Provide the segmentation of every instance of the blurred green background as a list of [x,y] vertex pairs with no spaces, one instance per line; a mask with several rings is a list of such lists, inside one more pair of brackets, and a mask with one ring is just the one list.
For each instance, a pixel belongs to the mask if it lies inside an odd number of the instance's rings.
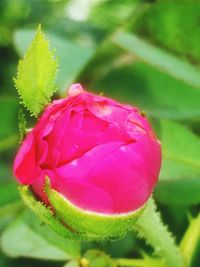
[[[197,215],[199,211],[200,193],[200,36],[200,2],[193,0],[148,0],[48,0],[0,0],[0,230],[1,238],[0,267],[23,267],[42,266],[55,267],[64,266],[69,259],[69,267],[78,266],[73,261],[90,248],[94,248],[102,250],[113,258],[125,257],[139,258],[144,252],[152,254],[152,249],[136,237],[134,233],[129,233],[124,239],[117,241],[108,241],[97,243],[76,243],[70,240],[66,241],[54,233],[46,226],[42,225],[34,215],[27,211],[20,199],[12,173],[12,164],[19,142],[19,137],[17,120],[20,102],[14,87],[13,78],[16,74],[18,60],[23,56],[34,35],[36,27],[40,23],[50,41],[51,47],[56,49],[56,54],[59,59],[59,72],[57,76],[59,91],[55,97],[65,96],[69,85],[74,82],[80,82],[88,89],[95,92],[102,92],[123,102],[137,105],[144,111],[152,122],[154,128],[162,143],[163,151],[163,163],[159,182],[154,195],[164,221],[169,227],[179,243],[189,224],[189,218]],[[193,267],[200,267],[200,245],[196,250],[192,263]],[[105,263],[97,260],[92,266],[97,267],[114,266],[106,257]],[[35,122],[27,116],[30,127]]]

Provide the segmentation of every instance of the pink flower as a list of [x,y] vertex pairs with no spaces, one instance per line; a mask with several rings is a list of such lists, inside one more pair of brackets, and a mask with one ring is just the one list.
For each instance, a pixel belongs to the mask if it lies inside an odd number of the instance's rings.
[[51,187],[60,193],[72,203],[81,209],[108,214],[117,214],[133,211],[141,207],[149,198],[157,181],[161,163],[161,147],[152,130],[146,118],[142,116],[137,108],[119,103],[111,99],[84,91],[80,84],[73,84],[70,89],[68,98],[54,101],[47,107],[36,125],[26,137],[21,146],[15,159],[14,166],[14,173],[20,183],[24,185],[30,185],[38,198],[48,204],[48,198],[44,190],[45,177],[46,175],[50,178]]

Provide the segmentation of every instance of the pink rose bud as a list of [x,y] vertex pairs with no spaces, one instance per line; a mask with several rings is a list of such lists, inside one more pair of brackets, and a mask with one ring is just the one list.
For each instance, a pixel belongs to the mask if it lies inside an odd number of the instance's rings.
[[[64,99],[54,101],[47,107],[36,125],[26,137],[19,150],[14,163],[14,173],[20,183],[29,186],[37,199],[49,206],[53,206],[55,214],[59,212],[59,205],[54,207],[52,196],[52,192],[56,193],[67,203],[76,209],[85,213],[99,215],[105,218],[115,216],[117,217],[133,213],[142,208],[151,195],[157,181],[161,164],[161,147],[147,120],[136,107],[119,103],[109,98],[84,91],[80,84],[73,84],[69,90],[69,96]],[[45,177],[49,178],[50,187],[52,191],[49,195],[45,189]],[[66,225],[70,221],[70,226],[78,230],[75,220],[71,220],[68,214]]]

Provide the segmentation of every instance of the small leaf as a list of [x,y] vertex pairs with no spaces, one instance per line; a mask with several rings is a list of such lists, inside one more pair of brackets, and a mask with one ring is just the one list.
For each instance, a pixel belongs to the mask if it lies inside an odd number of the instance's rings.
[[54,57],[54,53],[49,49],[49,44],[41,30],[40,25],[37,30],[36,34],[23,59],[19,61],[17,78],[14,79],[17,90],[22,99],[23,103],[30,111],[33,115],[37,116],[41,111],[49,102],[51,97],[56,90],[56,86],[54,81],[58,66],[57,61]]
[[[47,36],[52,46],[56,49],[56,53],[59,59],[59,72],[57,76],[57,82],[59,87],[60,93],[66,93],[66,89],[68,88],[70,84],[76,81],[78,76],[84,69],[87,64],[93,56],[96,50],[95,44],[91,41],[87,40],[87,42],[81,42],[78,40],[73,40],[68,37],[64,37],[56,34],[47,32]],[[23,55],[26,50],[28,45],[33,37],[34,34],[33,30],[27,29],[20,29],[14,32],[14,43],[15,47],[19,54],[19,55]]]

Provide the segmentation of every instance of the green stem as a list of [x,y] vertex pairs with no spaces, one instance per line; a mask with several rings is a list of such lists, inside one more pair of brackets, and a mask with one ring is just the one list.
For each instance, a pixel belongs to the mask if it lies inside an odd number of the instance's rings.
[[149,258],[141,259],[127,259],[124,258],[120,259],[116,259],[115,261],[117,265],[117,266],[130,267],[164,267],[163,263],[158,259]]
[[196,250],[196,248],[200,239],[200,213],[196,218],[192,219],[191,220],[189,226],[184,235],[180,244],[180,249],[187,264],[187,266],[190,266],[192,261],[193,256]]
[[180,252],[178,247],[176,246],[175,241],[171,234],[163,223],[161,219],[160,215],[156,210],[156,206],[154,200],[150,199],[143,213],[137,222],[134,228],[139,234],[139,236],[143,237],[147,242],[149,244],[155,249],[155,253],[163,258],[166,267],[183,267],[184,265],[183,258]]

